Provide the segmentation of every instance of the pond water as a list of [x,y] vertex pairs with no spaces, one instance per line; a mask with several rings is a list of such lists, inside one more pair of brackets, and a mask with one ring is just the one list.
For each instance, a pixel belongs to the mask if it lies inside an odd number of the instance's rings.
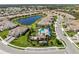
[[37,15],[36,16],[32,16],[27,18],[22,18],[16,21],[19,22],[21,24],[26,25],[30,25],[36,21],[37,20],[41,18],[43,16]]

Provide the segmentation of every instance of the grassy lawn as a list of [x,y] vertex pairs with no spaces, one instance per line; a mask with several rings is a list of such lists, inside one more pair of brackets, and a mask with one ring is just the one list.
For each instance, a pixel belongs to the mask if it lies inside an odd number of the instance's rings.
[[35,41],[30,41],[28,34],[29,36],[29,32],[25,33],[27,34],[21,36],[17,38],[11,42],[10,43],[16,46],[23,47],[32,47],[37,45],[37,42]]
[[[53,29],[52,34],[52,35],[49,41],[48,40],[48,45],[39,44],[37,41],[31,41],[29,38],[29,33],[30,31],[24,35],[19,37],[11,42],[10,43],[16,46],[23,47],[53,47],[51,46],[63,47],[63,46],[62,42],[57,39],[56,36],[56,32],[55,34]],[[33,35],[37,33],[35,32],[32,33]]]
[[[11,42],[10,43],[16,46],[23,47],[53,47],[51,46],[63,47],[63,46],[62,42],[57,39],[56,37],[55,28],[53,24],[50,26],[51,32],[52,32],[51,37],[48,41],[48,44],[46,45],[38,43],[38,41],[32,41],[29,39],[30,33],[32,35],[36,35],[37,33],[36,29],[37,30],[39,30],[35,27],[38,27],[36,25],[39,21],[40,20],[37,21],[31,25],[28,26],[31,27],[30,31],[26,33],[26,34],[21,36],[17,38]],[[55,18],[56,19],[57,19],[56,15]]]
[[57,19],[57,16],[54,16],[54,21],[58,20]]
[[66,31],[67,34],[71,37],[73,37],[76,33],[77,35],[77,32],[71,31]]
[[63,47],[64,46],[61,41],[59,41],[56,37],[55,29],[54,25],[51,25],[50,27],[52,31],[51,38],[49,41],[49,45],[52,46]]
[[28,38],[29,36],[28,37],[29,33],[29,32],[23,36],[20,36],[20,37],[16,39],[11,42],[10,43],[16,46],[23,47],[41,47],[38,43],[37,41],[32,41]]
[[1,32],[0,31],[0,36],[4,39],[5,39],[9,32],[8,28],[7,30],[5,30]]
[[29,45],[30,46],[32,44],[29,44],[28,39],[28,33],[29,33],[29,32],[24,35],[17,38],[11,42],[10,43],[16,46],[23,47],[27,47]]
[[49,39],[49,46],[55,46],[60,47],[64,47],[64,46],[60,40],[59,42],[59,40],[54,38],[54,40],[52,37],[50,41]]

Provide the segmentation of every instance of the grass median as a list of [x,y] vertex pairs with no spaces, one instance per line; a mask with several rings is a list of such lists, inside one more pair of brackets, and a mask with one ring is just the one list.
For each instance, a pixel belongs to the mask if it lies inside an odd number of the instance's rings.
[[6,38],[9,32],[9,30],[7,29],[5,30],[0,32],[0,36],[4,39]]

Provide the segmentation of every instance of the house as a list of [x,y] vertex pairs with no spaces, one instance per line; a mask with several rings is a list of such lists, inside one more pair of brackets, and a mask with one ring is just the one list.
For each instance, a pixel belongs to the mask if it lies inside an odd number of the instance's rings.
[[6,29],[10,29],[15,27],[18,26],[10,21],[6,20],[2,21],[0,23],[0,31],[2,31]]
[[73,21],[69,22],[69,27],[68,25],[69,29],[70,30],[74,31],[79,32],[79,20],[71,20]]
[[41,41],[46,40],[46,36],[44,35],[37,35],[35,36],[30,36],[30,40]]
[[21,26],[19,26],[9,31],[9,36],[18,37],[21,35],[26,33],[29,29],[24,26],[25,27]]

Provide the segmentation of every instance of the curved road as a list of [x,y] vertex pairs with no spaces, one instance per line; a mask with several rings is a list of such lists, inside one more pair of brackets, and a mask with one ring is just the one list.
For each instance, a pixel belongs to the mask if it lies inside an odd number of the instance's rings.
[[42,54],[46,53],[47,54],[52,53],[56,54],[60,53],[63,54],[61,53],[66,53],[64,49],[52,48],[41,48],[43,49],[39,48],[38,49],[34,48],[29,48],[25,50],[16,49],[11,47],[4,44],[0,41],[0,49],[8,53],[10,53],[17,54],[17,53],[21,54],[24,53],[22,54],[31,53],[44,53]]
[[79,49],[73,44],[74,43],[70,41],[67,37],[68,36],[65,36],[63,31],[62,30],[61,26],[62,20],[63,18],[60,16],[59,15],[57,22],[55,24],[56,26],[55,31],[56,29],[56,34],[58,37],[59,38],[63,40],[66,44],[66,47],[65,52],[69,53],[70,54],[74,54],[77,53],[75,54],[79,53]]
[[21,54],[32,53],[30,54],[34,53],[32,54],[36,53],[40,53],[45,54],[43,53],[49,54],[54,53],[55,54],[62,53],[60,54],[67,53],[79,53],[79,49],[77,49],[75,45],[65,36],[64,37],[64,32],[62,30],[61,25],[62,21],[62,17],[60,16],[59,15],[57,22],[55,24],[56,27],[55,28],[56,34],[59,39],[63,40],[66,44],[66,48],[64,49],[60,49],[52,48],[48,48],[44,49],[46,48],[42,49],[44,48],[40,49],[33,49],[29,48],[31,49],[28,48],[27,50],[21,50],[13,48],[4,44],[0,41],[0,49],[8,53],[10,53],[17,54],[17,53]]

